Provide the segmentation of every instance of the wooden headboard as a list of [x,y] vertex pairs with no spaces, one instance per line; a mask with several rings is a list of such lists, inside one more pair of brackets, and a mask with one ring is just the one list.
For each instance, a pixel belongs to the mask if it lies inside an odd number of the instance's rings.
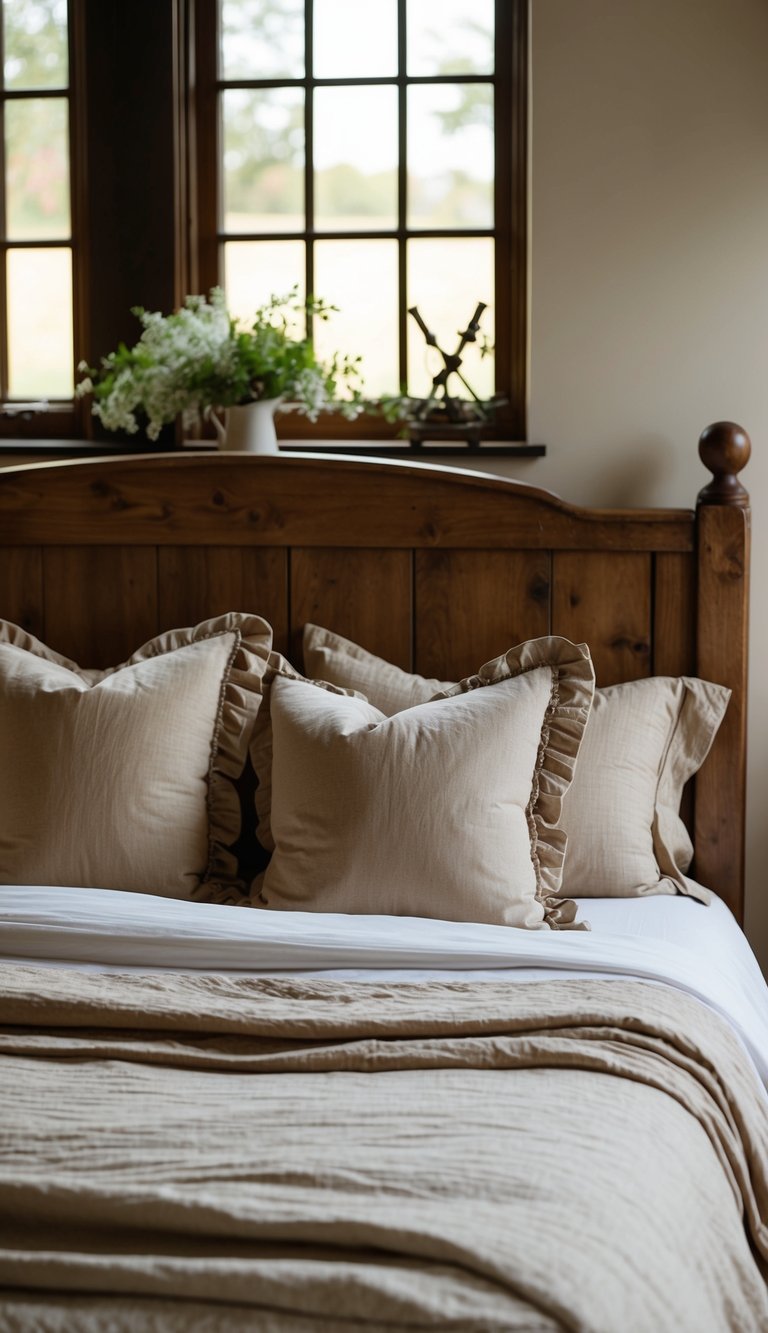
[[275,646],[301,665],[301,628],[308,620],[332,628],[393,662],[426,675],[459,678],[522,639],[553,633],[590,644],[601,686],[655,674],[694,674],[728,685],[734,692],[725,722],[690,799],[697,878],[717,889],[740,918],[743,912],[749,500],[736,476],[749,457],[749,438],[733,423],[717,423],[700,438],[700,455],[714,476],[692,510],[601,510],[572,507],[548,492],[485,474],[432,466],[313,455],[260,458],[227,453],[157,455],[32,464],[0,469],[0,617],[14,621],[84,666],[114,665],[155,634],[236,608],[261,614],[274,626]]

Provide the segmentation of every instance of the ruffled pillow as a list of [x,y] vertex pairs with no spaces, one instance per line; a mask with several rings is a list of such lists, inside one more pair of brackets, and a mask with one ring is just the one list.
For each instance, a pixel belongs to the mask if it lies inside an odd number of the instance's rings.
[[[623,897],[683,893],[708,904],[711,892],[688,877],[694,849],[679,810],[685,784],[703,765],[731,697],[728,688],[695,678],[659,676],[596,689],[589,724],[580,752],[577,773],[564,801],[561,820],[570,842],[560,891],[576,897]],[[446,684],[404,671],[333,632],[309,624],[304,629],[304,656],[306,671],[338,686],[362,690],[368,699],[388,715],[433,697]]]
[[271,627],[259,617],[233,612],[188,629],[170,631],[143,645],[122,665],[104,670],[83,669],[13,624],[0,621],[0,882],[112,888],[223,902],[247,902],[246,883],[235,852],[242,825],[238,785],[244,773],[272,638]]
[[265,675],[265,700],[254,731],[253,760],[258,779],[259,838],[274,851],[269,866],[254,883],[254,902],[270,908],[402,915],[482,922],[530,928],[573,926],[576,905],[558,896],[566,839],[557,824],[564,795],[572,778],[592,699],[594,675],[588,649],[553,636],[520,645],[430,702],[400,711],[389,718],[359,695],[304,678],[278,658]]

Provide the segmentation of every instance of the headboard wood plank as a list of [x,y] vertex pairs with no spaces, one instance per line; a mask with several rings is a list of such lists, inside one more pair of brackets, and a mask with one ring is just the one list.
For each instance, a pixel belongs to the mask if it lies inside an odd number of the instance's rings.
[[272,625],[275,646],[280,652],[288,653],[288,551],[284,548],[179,546],[158,548],[158,599],[160,628],[193,625],[232,610],[254,610]]
[[305,456],[275,460],[224,454],[180,458],[178,454],[126,459],[71,461],[57,464],[54,485],[49,464],[31,464],[8,470],[3,479],[4,540],[11,543],[198,545],[202,531],[209,545],[269,545],[361,547],[520,549],[692,550],[692,513],[686,510],[610,511],[578,509],[545,492],[484,474],[383,461]]
[[696,582],[694,557],[677,553],[660,553],[655,558],[653,648],[653,675],[690,675],[695,673],[696,666],[695,641]]
[[41,547],[0,547],[0,602],[2,618],[9,620],[41,639],[44,632],[43,558]]
[[[410,551],[381,549],[304,549],[300,547],[291,552],[291,657],[299,666],[302,662],[302,633],[304,624],[310,622],[329,627],[359,643],[368,650],[408,670],[412,667],[412,630],[414,613],[412,595],[412,559]],[[329,537],[333,540],[334,529],[329,529]]]
[[477,671],[480,665],[521,640],[549,634],[550,554],[543,551],[505,551],[429,550],[415,552],[415,598],[418,614],[415,630],[415,670],[426,676],[458,680]]
[[595,666],[597,685],[602,686],[641,678],[649,675],[651,646],[651,556],[646,553],[556,552],[553,557],[553,587],[552,632],[575,641],[589,644]]
[[101,668],[116,665],[157,632],[158,620],[156,551],[151,548],[120,546],[105,549],[86,547],[48,548],[44,557],[45,638],[60,652],[84,666]]

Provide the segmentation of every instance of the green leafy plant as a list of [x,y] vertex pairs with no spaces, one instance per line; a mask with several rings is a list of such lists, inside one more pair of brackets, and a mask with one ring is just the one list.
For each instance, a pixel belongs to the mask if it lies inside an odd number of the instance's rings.
[[122,429],[133,435],[143,423],[148,437],[156,440],[162,427],[181,414],[187,423],[208,416],[212,410],[267,399],[279,399],[284,410],[296,410],[315,420],[322,410],[334,409],[353,420],[363,409],[359,358],[336,354],[326,363],[318,361],[311,338],[295,333],[301,320],[327,319],[335,308],[318,299],[300,300],[296,288],[285,297],[274,296],[256,311],[252,324],[244,328],[229,314],[223,289],[213,288],[208,299],[200,295],[188,295],[182,308],[167,316],[138,307],[133,310],[144,328],[140,338],[131,349],[123,343],[93,368],[82,362],[78,370],[85,376],[76,389],[78,396],[93,395],[92,411],[108,429]]

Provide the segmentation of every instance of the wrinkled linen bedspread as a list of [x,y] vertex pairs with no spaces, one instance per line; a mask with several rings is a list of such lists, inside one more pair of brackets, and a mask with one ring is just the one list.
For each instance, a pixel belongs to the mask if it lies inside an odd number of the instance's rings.
[[695,1000],[663,986],[631,981],[389,984],[167,975],[102,975],[17,966],[0,982],[0,1326],[3,1330],[218,1331],[443,1330],[603,1330],[607,1333],[699,1333],[768,1329],[768,1302],[757,1255],[768,1255],[768,1119],[751,1069],[726,1022]]

